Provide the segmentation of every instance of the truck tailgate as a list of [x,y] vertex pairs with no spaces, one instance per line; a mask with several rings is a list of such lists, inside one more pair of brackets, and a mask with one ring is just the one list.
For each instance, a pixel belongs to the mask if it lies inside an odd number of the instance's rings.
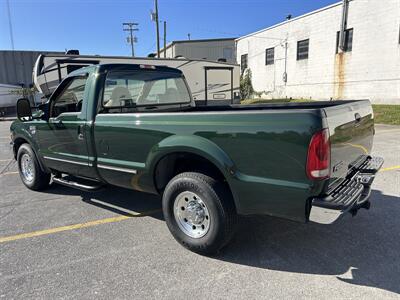
[[330,133],[331,151],[331,175],[329,185],[329,191],[342,181],[353,166],[362,162],[370,154],[373,142],[374,128],[373,113],[371,103],[367,100],[362,101],[346,102],[340,105],[324,108],[326,116],[327,124]]

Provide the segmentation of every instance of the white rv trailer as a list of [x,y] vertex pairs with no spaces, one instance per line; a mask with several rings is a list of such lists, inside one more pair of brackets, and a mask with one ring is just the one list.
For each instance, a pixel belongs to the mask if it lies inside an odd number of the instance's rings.
[[13,107],[15,106],[18,99],[22,97],[15,93],[17,90],[22,90],[21,86],[5,84],[0,84],[0,107],[3,108],[9,107]]
[[180,69],[183,73],[191,90],[193,99],[199,104],[211,105],[214,104],[235,104],[240,102],[239,90],[240,74],[239,65],[222,62],[218,62],[205,60],[190,60],[182,58],[172,59],[119,57],[111,56],[66,55],[54,54],[40,55],[35,64],[33,71],[33,81],[38,91],[48,98],[58,85],[69,73],[85,66],[108,63],[121,63],[166,66]]
[[[4,115],[13,114],[15,113],[17,100],[23,97],[24,92],[23,88],[19,85],[4,84],[0,83],[0,117]],[[36,105],[40,103],[40,95],[39,94],[35,95],[24,96],[29,98],[30,101],[32,101],[32,105]]]

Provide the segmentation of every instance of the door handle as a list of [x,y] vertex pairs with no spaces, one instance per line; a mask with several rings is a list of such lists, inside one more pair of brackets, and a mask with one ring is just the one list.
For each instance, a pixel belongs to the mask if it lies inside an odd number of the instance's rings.
[[53,123],[55,127],[58,128],[62,128],[64,126],[62,120],[57,118],[51,118],[49,121],[52,125]]
[[356,123],[360,122],[361,120],[361,115],[359,113],[355,113],[355,117]]
[[78,140],[82,140],[84,139],[84,135],[83,131],[84,129],[84,125],[82,124],[78,126]]

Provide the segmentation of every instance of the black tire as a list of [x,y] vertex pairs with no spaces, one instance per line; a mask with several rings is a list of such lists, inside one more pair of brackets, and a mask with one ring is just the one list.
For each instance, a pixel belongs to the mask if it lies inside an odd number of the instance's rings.
[[[232,196],[225,183],[216,180],[204,174],[192,172],[185,172],[174,177],[167,185],[164,191],[162,202],[164,218],[171,233],[178,242],[188,249],[194,252],[205,255],[215,254],[227,244],[231,239],[235,232],[237,220],[237,216]],[[194,238],[185,233],[179,226],[174,213],[174,206],[177,196],[184,192],[190,192],[199,196],[206,206],[210,217],[210,221],[208,229],[204,236],[198,238]]]
[[[51,174],[43,172],[40,167],[39,163],[35,154],[29,144],[25,143],[20,146],[18,150],[17,156],[17,160],[20,178],[25,186],[32,190],[38,191],[46,189],[50,184]],[[27,157],[28,155],[32,161],[32,173],[31,171],[32,176],[31,180],[24,176],[21,165],[23,157]]]

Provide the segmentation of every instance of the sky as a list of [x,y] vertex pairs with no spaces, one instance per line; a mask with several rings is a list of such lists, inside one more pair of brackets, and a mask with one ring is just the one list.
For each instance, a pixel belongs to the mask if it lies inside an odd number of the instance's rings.
[[[139,42],[135,46],[136,56],[145,56],[156,50],[156,36],[155,23],[150,20],[150,12],[154,6],[154,0],[8,0],[9,2],[15,50],[30,50],[65,51],[65,49],[79,49],[81,54],[118,55],[131,55],[130,45],[126,42],[127,32],[123,31],[122,22],[139,22],[139,29],[136,33]],[[160,21],[167,21],[167,42],[174,40],[186,40],[189,32],[192,39],[238,37],[267,27],[283,21],[288,14],[295,17],[319,8],[338,2],[337,0],[183,0],[158,0]],[[9,19],[6,0],[0,0],[0,50],[11,50]],[[163,38],[162,23],[160,29],[160,39]],[[161,47],[164,41],[160,40]]]

